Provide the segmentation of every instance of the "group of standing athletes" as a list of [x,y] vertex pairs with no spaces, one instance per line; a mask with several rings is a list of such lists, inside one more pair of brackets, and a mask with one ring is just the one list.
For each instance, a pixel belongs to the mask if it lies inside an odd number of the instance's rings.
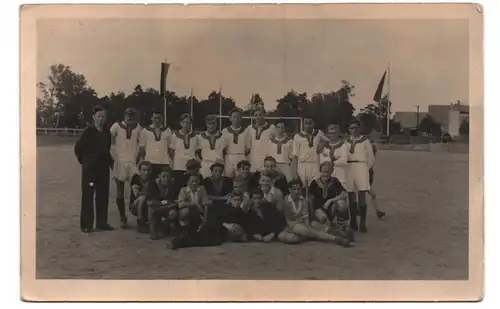
[[[195,234],[199,234],[206,222],[205,204],[233,204],[233,198],[239,196],[242,200],[239,204],[246,213],[253,208],[263,218],[260,206],[252,207],[253,203],[261,204],[258,200],[259,195],[265,200],[272,201],[286,222],[281,230],[270,229],[274,237],[289,243],[294,243],[298,241],[294,236],[327,240],[346,238],[353,240],[352,231],[366,232],[367,194],[372,198],[379,219],[386,214],[378,209],[372,188],[375,148],[367,137],[360,134],[360,124],[356,120],[350,123],[348,136],[344,138],[337,125],[329,125],[324,133],[316,128],[312,117],[304,116],[302,130],[291,138],[287,136],[284,122],[279,121],[274,125],[267,122],[265,110],[260,108],[254,112],[254,124],[245,128],[242,124],[242,110],[235,108],[229,114],[231,124],[220,132],[215,116],[206,116],[206,131],[198,134],[192,131],[192,118],[187,114],[180,116],[180,129],[174,131],[163,125],[163,115],[158,112],[152,112],[151,125],[143,128],[138,124],[135,109],[125,110],[124,120],[113,124],[108,131],[104,126],[106,111],[98,107],[94,112],[94,124],[85,130],[75,146],[75,153],[82,166],[82,198],[81,229],[88,234],[93,230],[94,214],[94,192],[96,208],[96,228],[102,230],[112,230],[107,221],[107,205],[109,197],[109,168],[116,183],[116,202],[120,215],[122,229],[128,226],[125,198],[125,185],[128,181],[133,189],[128,205],[138,217],[138,227],[149,221],[149,226],[156,230],[153,223],[159,220],[151,214],[162,212],[153,211],[156,197],[159,206],[164,205],[166,212],[159,216],[169,220],[178,220],[182,211],[179,205],[197,205],[199,209],[194,217],[201,218],[197,225]],[[341,222],[340,230],[351,233],[341,233],[331,237],[321,234],[329,231],[336,213]],[[219,179],[224,179],[232,185],[223,195],[210,190]],[[301,215],[300,202],[307,204],[307,221],[319,223],[300,228],[305,214]],[[195,235],[182,241],[186,243],[213,243],[214,239],[208,240]],[[236,232],[235,224],[220,221],[231,232]],[[242,183],[245,190],[239,193],[235,187]],[[193,219],[192,211],[188,211],[184,219]],[[196,182],[202,185],[203,192],[199,191]],[[149,214],[143,214],[143,208],[150,209]],[[155,184],[153,190],[147,182]],[[264,181],[269,178],[269,187]],[[150,206],[141,207],[138,203]]]

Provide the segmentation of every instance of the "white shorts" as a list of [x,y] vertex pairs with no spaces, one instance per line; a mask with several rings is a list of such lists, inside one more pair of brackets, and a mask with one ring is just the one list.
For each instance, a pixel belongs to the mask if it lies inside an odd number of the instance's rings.
[[133,175],[138,173],[137,167],[135,163],[115,161],[114,163],[113,170],[113,178],[123,182],[132,180]]
[[[319,173],[319,167],[317,163],[309,162],[299,162],[297,165],[297,173],[299,177],[304,185],[308,185],[316,178]],[[307,179],[307,184],[306,182]]]
[[254,173],[258,171],[262,170],[264,163],[264,159],[267,157],[264,155],[250,155],[250,159],[249,162],[251,163],[250,172]]
[[200,173],[203,177],[204,178],[209,177],[211,176],[211,172],[210,167],[216,162],[214,161],[202,160],[201,162],[201,166]]
[[347,192],[368,191],[370,190],[369,175],[369,168],[366,162],[355,162],[353,163],[348,163],[347,176],[345,188]]
[[243,154],[227,154],[224,159],[224,163],[225,169],[224,167],[225,176],[228,177],[234,177],[236,168],[238,163],[243,160],[246,160],[246,156]]
[[277,163],[277,169],[281,171],[285,177],[288,182],[290,182],[291,181],[293,177],[292,176],[291,167],[289,163]]
[[174,156],[173,164],[172,169],[173,167],[173,170],[185,171],[186,169],[186,163],[190,160],[195,158],[184,157],[178,156],[180,157]]
[[345,188],[347,180],[347,172],[348,166],[343,165],[339,165],[334,167],[334,171],[332,175],[333,176],[339,180],[340,182],[344,187]]

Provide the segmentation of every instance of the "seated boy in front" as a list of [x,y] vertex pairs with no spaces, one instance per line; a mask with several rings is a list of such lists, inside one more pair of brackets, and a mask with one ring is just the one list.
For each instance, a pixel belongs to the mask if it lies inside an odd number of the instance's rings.
[[160,172],[156,180],[151,183],[148,188],[147,198],[150,235],[151,240],[157,240],[163,238],[165,235],[165,230],[161,220],[166,217],[169,227],[169,231],[172,232],[176,227],[176,223],[178,216],[176,197],[176,191],[172,183],[172,170],[169,166],[165,166]]
[[206,190],[201,184],[202,176],[198,173],[194,173],[189,176],[187,186],[182,188],[178,197],[178,214],[180,227],[179,232],[170,242],[166,243],[166,247],[173,250],[181,248],[205,246],[213,246],[222,244],[222,236],[220,232],[220,227],[211,215],[210,210],[212,203],[209,199]]
[[309,207],[307,199],[301,195],[303,189],[301,181],[297,179],[290,182],[290,194],[285,198],[284,207],[284,213],[287,225],[284,231],[279,234],[278,239],[283,242],[291,244],[295,244],[310,239],[332,242],[345,247],[349,247],[351,244],[350,240],[339,235],[338,236],[332,235],[332,229],[328,226],[315,221],[311,221],[309,215]]
[[152,164],[147,161],[142,161],[138,166],[139,174],[134,175],[131,180],[131,191],[129,207],[130,212],[137,217],[137,231],[140,233],[145,233],[149,232],[149,226],[147,225],[148,217],[148,209],[146,203],[147,192],[150,182],[155,180],[151,180],[152,170]]
[[349,238],[350,240],[354,240],[354,235],[349,227],[349,209],[347,201],[348,194],[338,179],[332,175],[332,163],[327,161],[322,163],[320,166],[320,177],[312,181],[309,187],[309,193],[312,201],[314,220],[316,220],[322,224],[326,224],[331,226],[334,219],[336,228],[343,233],[343,236]]
[[285,227],[285,220],[280,211],[270,202],[264,199],[263,191],[257,188],[252,191],[252,205],[246,214],[245,223],[245,231],[251,236],[252,240],[264,242],[272,242]]
[[229,198],[228,203],[224,207],[221,216],[221,230],[225,241],[236,242],[244,242],[248,240],[247,234],[243,227],[245,223],[246,219],[246,214],[242,208],[244,198],[241,193],[233,193]]

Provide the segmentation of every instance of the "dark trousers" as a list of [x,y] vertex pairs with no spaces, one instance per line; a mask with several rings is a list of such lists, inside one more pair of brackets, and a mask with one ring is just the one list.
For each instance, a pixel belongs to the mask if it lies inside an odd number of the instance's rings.
[[94,193],[95,195],[95,219],[97,228],[105,227],[107,225],[109,194],[109,181],[110,173],[109,168],[106,164],[102,166],[90,168],[82,167],[82,172],[81,191],[82,189],[81,202],[80,227],[82,229],[93,229],[94,221]]

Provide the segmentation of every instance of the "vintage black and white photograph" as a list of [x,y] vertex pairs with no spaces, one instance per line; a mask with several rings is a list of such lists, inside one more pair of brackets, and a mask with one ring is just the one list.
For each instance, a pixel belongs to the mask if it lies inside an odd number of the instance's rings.
[[[471,201],[476,200],[470,190],[470,152],[483,150],[468,147],[476,140],[482,144],[482,130],[471,123],[473,108],[482,108],[481,86],[471,86],[472,57],[481,65],[481,36],[471,31],[471,18],[481,25],[481,12],[473,5],[458,6],[455,18],[421,14],[414,18],[369,18],[377,6],[369,6],[356,17],[338,16],[334,5],[299,15],[309,6],[225,6],[212,6],[196,16],[196,7],[177,7],[178,16],[166,7],[137,9],[137,16],[112,15],[113,6],[92,9],[104,16],[91,17],[89,9],[73,7],[72,15],[37,18],[32,20],[35,42],[36,114],[30,120],[36,120],[36,159],[35,182],[36,223],[34,279],[137,280],[290,280],[382,281],[403,280],[468,281],[471,277],[471,241],[477,241],[482,255],[482,230],[471,240]],[[476,221],[482,224],[482,202],[477,207]],[[412,8],[399,7],[409,15]]]

